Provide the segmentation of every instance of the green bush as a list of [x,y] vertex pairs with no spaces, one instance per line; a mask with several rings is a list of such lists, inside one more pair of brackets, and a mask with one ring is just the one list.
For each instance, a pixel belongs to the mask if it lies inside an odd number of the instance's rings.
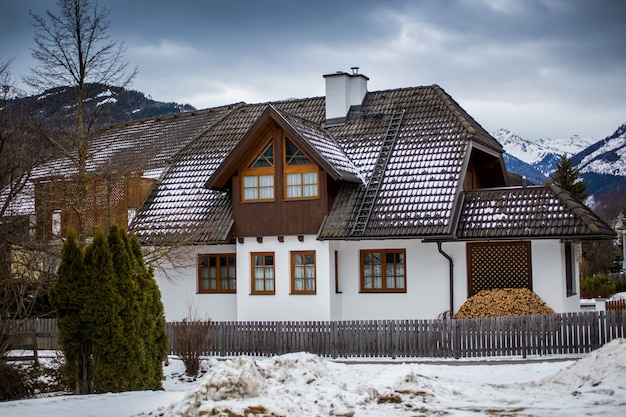
[[65,361],[64,376],[74,384],[76,393],[85,394],[95,392],[117,392],[131,390],[146,390],[161,389],[162,363],[167,357],[168,344],[160,292],[152,271],[144,262],[138,241],[116,226],[111,226],[106,237],[102,232],[96,233],[92,242],[84,248],[80,247],[73,236],[68,236],[62,250],[62,257],[55,283],[50,292],[50,302],[55,307]]
[[609,275],[596,275],[591,277],[583,278],[580,283],[581,298],[606,298],[608,297],[616,292],[616,286],[615,281],[613,281]]
[[18,367],[9,365],[5,363],[0,363],[0,401],[14,400],[32,397],[34,393],[32,386],[27,374],[22,371]]
[[618,279],[614,281],[615,283],[615,292],[626,292],[626,279]]

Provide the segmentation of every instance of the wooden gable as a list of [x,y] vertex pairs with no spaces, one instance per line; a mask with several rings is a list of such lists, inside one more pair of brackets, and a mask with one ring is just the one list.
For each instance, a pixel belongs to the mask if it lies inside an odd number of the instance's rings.
[[[341,176],[272,106],[268,107],[211,177],[206,185],[212,189],[231,189],[234,224],[230,235],[237,237],[316,234],[336,195],[337,181]],[[313,194],[300,194],[295,196],[288,189],[288,174],[301,172],[316,173],[316,181],[317,191]],[[248,196],[246,186],[246,178],[271,178],[266,185],[259,184],[257,191],[252,184],[252,193]],[[292,166],[289,152],[298,154],[299,165]],[[291,150],[285,149],[288,143]]]

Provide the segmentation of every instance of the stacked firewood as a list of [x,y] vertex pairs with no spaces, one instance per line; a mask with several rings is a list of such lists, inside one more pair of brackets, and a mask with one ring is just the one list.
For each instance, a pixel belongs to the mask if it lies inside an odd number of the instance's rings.
[[468,299],[454,316],[455,319],[507,316],[515,316],[537,314],[550,314],[554,312],[538,295],[526,288],[505,288],[499,289],[483,290]]

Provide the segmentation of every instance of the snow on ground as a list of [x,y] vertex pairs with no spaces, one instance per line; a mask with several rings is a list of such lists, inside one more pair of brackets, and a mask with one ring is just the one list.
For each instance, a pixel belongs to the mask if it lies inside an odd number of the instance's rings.
[[184,368],[179,360],[171,358],[170,364],[164,368],[167,376],[163,391],[76,396],[67,395],[0,403],[0,414],[13,417],[50,416],[141,416],[145,417],[204,416],[332,416],[378,417],[401,416],[568,416],[626,416],[626,339],[618,339],[580,359],[568,358],[563,361],[539,361],[506,360],[486,361],[448,360],[439,362],[398,359],[365,363],[354,360],[339,362],[304,353],[296,353],[267,358],[240,357],[223,360],[210,359],[204,363],[207,371],[203,377],[194,381],[184,377]]

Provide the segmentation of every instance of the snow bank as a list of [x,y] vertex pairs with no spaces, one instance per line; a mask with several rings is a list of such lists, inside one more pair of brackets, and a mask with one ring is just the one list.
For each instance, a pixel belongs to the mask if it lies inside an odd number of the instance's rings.
[[608,343],[601,348],[588,354],[588,355],[556,373],[552,376],[546,378],[539,382],[540,385],[548,385],[555,384],[569,388],[573,392],[579,392],[582,390],[593,391],[601,388],[605,386],[611,386],[611,389],[617,388],[622,389],[626,389],[626,381],[623,376],[626,375],[626,339],[616,339]]
[[221,363],[209,372],[197,388],[187,394],[181,402],[158,414],[163,417],[210,415],[234,413],[238,415],[278,415],[301,416],[316,415],[339,416],[350,416],[355,415],[351,405],[360,401],[362,395],[349,392],[345,386],[334,378],[328,370],[326,361],[315,355],[300,353],[279,356],[266,360],[257,361],[248,357],[241,357]]
[[400,363],[388,366],[361,366],[336,363],[311,354],[297,353],[257,360],[247,357],[241,357],[216,364],[195,389],[189,392],[183,400],[149,414],[151,416],[174,417],[199,416],[364,416],[371,417],[390,416],[413,416],[422,414],[460,416],[499,413],[506,415],[520,414],[531,416],[558,416],[569,417],[585,410],[585,415],[615,415],[614,411],[623,407],[626,396],[626,339],[617,339],[548,377],[533,379],[526,383],[477,383],[465,379],[462,374],[455,375],[452,367],[462,372],[463,367],[440,365],[438,374],[427,376],[422,373],[429,365]]

